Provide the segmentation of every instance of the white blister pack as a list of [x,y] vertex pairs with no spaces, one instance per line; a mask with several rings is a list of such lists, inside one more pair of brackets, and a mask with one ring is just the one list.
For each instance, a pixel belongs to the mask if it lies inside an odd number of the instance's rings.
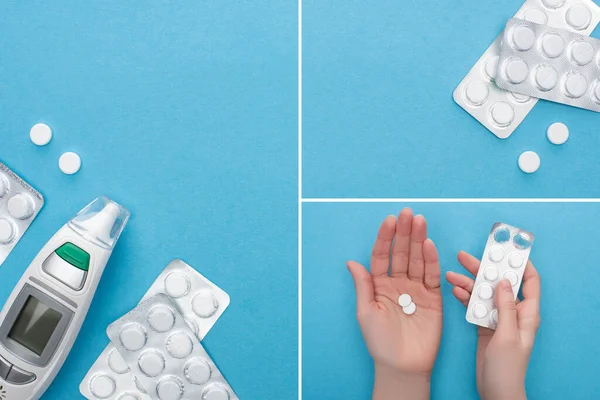
[[534,239],[533,234],[503,223],[495,223],[488,238],[466,313],[466,320],[473,324],[488,328],[495,329],[498,321],[498,314],[495,304],[495,289],[500,281],[507,279],[511,282],[515,298],[517,297]]
[[[501,34],[486,51],[455,90],[453,94],[455,102],[498,137],[504,139],[509,137],[533,108],[538,100],[529,96],[510,92],[499,88],[496,84],[496,75],[498,68],[502,38]],[[564,29],[588,36],[600,22],[600,7],[591,0],[527,0],[514,17],[536,23]]]
[[517,19],[510,19],[504,31],[496,83],[499,87],[521,94],[595,111],[600,113],[600,40],[595,39],[568,31]]
[[[167,294],[196,336],[201,341],[210,330],[229,305],[230,299],[229,295],[182,260],[174,259],[160,274],[140,302],[142,302],[160,293]],[[113,345],[109,344],[94,363],[80,384],[80,393],[89,400],[149,400],[150,398],[139,385],[135,384],[133,375],[120,355]]]
[[140,305],[108,327],[107,334],[127,365],[136,377],[139,383],[153,399],[164,400],[196,399],[215,400],[234,400],[238,398],[183,318],[165,294],[158,294]]
[[2,265],[10,253],[24,234],[39,212],[44,204],[44,200],[41,194],[24,181],[5,165],[0,162],[0,265]]

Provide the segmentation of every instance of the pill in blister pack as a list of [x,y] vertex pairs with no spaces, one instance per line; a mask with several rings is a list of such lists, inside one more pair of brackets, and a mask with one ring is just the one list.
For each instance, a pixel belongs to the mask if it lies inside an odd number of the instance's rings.
[[[536,104],[538,100],[527,95],[509,92],[498,87],[495,83],[502,39],[501,34],[486,51],[456,89],[453,95],[455,102],[498,137],[502,139],[509,137]],[[600,8],[590,0],[527,0],[514,17],[537,23],[564,29],[588,36],[600,21]]]
[[[229,295],[182,260],[177,259],[172,261],[161,273],[141,300],[142,302],[160,293],[166,293],[184,318],[199,340],[203,339],[226,309],[230,302]],[[94,363],[80,384],[80,393],[89,400],[149,400],[150,398],[139,385],[135,384],[133,375],[118,352],[113,345],[109,344]]]
[[489,235],[467,309],[466,320],[471,323],[484,327],[495,329],[498,321],[498,314],[495,304],[495,291],[499,282],[505,279],[510,280],[516,298],[518,293],[534,239],[533,234],[503,223],[495,223]]
[[6,166],[0,162],[0,266],[4,262],[44,205],[44,200],[41,194],[25,182]]
[[600,113],[600,40],[595,39],[568,31],[517,19],[512,19],[507,23],[503,36],[496,83],[499,87],[521,94],[595,111]]
[[107,332],[111,341],[135,376],[139,383],[152,398],[162,400],[197,399],[216,400],[234,400],[238,398],[233,391],[183,318],[179,313],[167,295],[159,294],[141,303],[138,307],[109,326]]

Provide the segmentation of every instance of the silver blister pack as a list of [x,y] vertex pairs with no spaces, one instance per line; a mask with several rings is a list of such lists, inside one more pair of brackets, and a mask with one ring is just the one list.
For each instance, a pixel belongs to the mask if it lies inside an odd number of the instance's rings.
[[510,19],[504,31],[496,82],[499,87],[521,94],[595,111],[600,113],[600,40],[592,38],[561,29],[554,28],[518,19]]
[[238,399],[230,386],[167,295],[159,294],[144,302],[108,327],[107,333],[112,343],[119,352],[139,383],[151,398],[161,400],[199,399],[212,400],[234,400]]
[[467,309],[466,320],[473,324],[488,328],[495,329],[498,321],[498,315],[495,303],[495,289],[500,281],[507,278],[511,283],[515,298],[517,297],[534,239],[534,234],[503,223],[495,223],[489,235]]
[[[528,96],[503,90],[495,84],[502,39],[501,34],[486,51],[454,91],[453,96],[455,102],[495,135],[502,139],[508,138],[520,124],[537,103],[538,99]],[[536,23],[564,29],[588,36],[600,22],[600,7],[591,0],[527,0],[514,17]]]
[[[160,293],[170,295],[171,300],[200,341],[204,338],[230,304],[230,298],[227,293],[194,269],[182,260],[174,259],[160,274],[140,302],[142,302]],[[135,384],[133,375],[118,352],[113,345],[109,344],[94,363],[80,384],[80,393],[89,400],[151,400],[140,385]],[[211,302],[197,301],[196,309],[199,313],[207,317],[201,317],[194,310],[194,299],[209,299]]]
[[37,215],[44,205],[44,200],[41,194],[33,188],[18,176],[5,165],[0,162],[0,265],[2,265],[10,253],[24,234]]

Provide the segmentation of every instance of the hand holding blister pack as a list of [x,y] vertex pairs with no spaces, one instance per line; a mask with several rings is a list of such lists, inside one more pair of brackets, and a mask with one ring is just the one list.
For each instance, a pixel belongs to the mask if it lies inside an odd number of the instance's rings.
[[496,328],[498,321],[498,313],[495,302],[495,291],[499,282],[505,279],[511,282],[515,300],[518,294],[534,239],[533,234],[503,223],[495,223],[493,227],[487,241],[467,309],[466,318],[469,323],[492,329]]

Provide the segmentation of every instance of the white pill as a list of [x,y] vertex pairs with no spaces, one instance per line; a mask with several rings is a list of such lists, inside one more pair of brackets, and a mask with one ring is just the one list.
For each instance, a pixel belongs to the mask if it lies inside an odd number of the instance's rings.
[[543,51],[547,57],[551,58],[555,58],[559,56],[563,52],[565,44],[563,38],[556,34],[547,34],[542,40],[541,46]]
[[52,132],[51,128],[47,125],[42,123],[38,123],[33,126],[30,130],[30,138],[33,143],[39,146],[43,146],[48,144],[52,138]]
[[570,7],[566,14],[565,18],[568,24],[575,29],[580,30],[586,29],[590,25],[591,19],[591,12],[586,6],[582,5],[575,5]]
[[59,159],[59,167],[62,172],[68,175],[72,175],[76,173],[80,170],[81,166],[81,159],[79,155],[73,152],[66,152],[61,155]]
[[158,306],[150,311],[148,318],[148,322],[151,327],[158,332],[166,332],[170,330],[173,326],[175,322],[175,317],[172,311],[168,307],[162,306]]
[[111,370],[118,374],[123,374],[129,371],[130,369],[123,358],[116,349],[113,349],[109,355],[108,360],[108,364]]
[[515,114],[513,107],[509,104],[505,102],[498,102],[492,106],[491,110],[491,114],[492,118],[497,125],[501,127],[506,127],[510,125],[514,119]]
[[125,349],[132,351],[137,351],[141,349],[145,346],[147,337],[145,331],[141,325],[137,324],[131,324],[124,327],[121,331],[119,335],[120,340]]
[[7,244],[11,243],[14,239],[16,230],[13,223],[6,219],[0,219],[0,244]]
[[487,99],[489,94],[489,90],[487,85],[483,82],[479,81],[474,81],[469,83],[466,87],[466,95],[467,99],[472,105],[479,106],[485,103]]
[[594,53],[594,49],[592,45],[588,42],[584,41],[578,41],[573,44],[571,50],[571,56],[574,62],[579,65],[582,66],[589,64],[593,59]]
[[188,278],[184,275],[180,273],[175,272],[168,275],[165,279],[164,284],[166,293],[171,297],[175,298],[179,298],[184,296],[188,294],[190,289],[190,282]]
[[22,193],[14,196],[9,199],[7,205],[7,209],[9,214],[13,217],[20,220],[25,220],[29,218],[33,215],[34,211],[34,206],[33,201],[29,195],[24,193]]
[[542,10],[538,9],[529,9],[524,15],[524,20],[535,23],[545,25],[547,22],[547,17],[546,13]]
[[569,131],[567,126],[562,123],[558,122],[551,124],[547,130],[547,137],[550,142],[556,145],[560,145],[565,143],[569,137]]
[[584,95],[588,88],[588,83],[585,77],[577,73],[571,73],[566,76],[564,87],[566,94],[570,97],[574,98],[578,98]]
[[489,59],[488,59],[486,63],[485,64],[485,72],[488,77],[493,81],[496,77],[498,66],[499,56],[495,56]]
[[487,266],[484,271],[484,275],[485,279],[492,282],[498,279],[499,273],[497,267],[493,266]]
[[2,174],[0,174],[0,198],[1,198],[7,193],[9,189],[9,185],[8,181],[4,175]]
[[225,388],[217,384],[213,384],[215,385],[211,385],[205,389],[202,395],[202,400],[230,400],[229,392]]
[[513,286],[517,285],[518,281],[518,277],[516,273],[512,271],[508,271],[503,275],[503,279],[508,279],[510,282],[512,286]]
[[138,359],[138,365],[140,369],[146,376],[151,377],[155,377],[161,374],[165,368],[165,360],[163,356],[159,353],[154,351],[149,351],[142,354]]
[[179,380],[173,377],[169,377],[160,381],[157,387],[157,392],[159,400],[179,400],[183,395],[183,385],[179,381]]
[[175,358],[182,359],[190,355],[193,349],[193,342],[187,333],[183,332],[178,332],[169,336],[166,343],[167,349],[171,355]]
[[100,375],[93,378],[90,384],[90,390],[95,397],[102,399],[106,399],[113,395],[116,389],[116,385],[114,380],[110,376],[106,375]]
[[215,314],[219,306],[218,301],[214,295],[207,291],[205,291],[198,294],[193,298],[192,303],[192,309],[196,315],[202,318],[209,318]]
[[505,67],[506,75],[509,81],[514,84],[518,84],[523,82],[527,77],[529,72],[529,68],[527,64],[521,59],[517,58],[513,58],[507,62]]
[[402,307],[403,312],[407,315],[411,315],[415,313],[416,311],[416,304],[414,303],[410,303],[408,306],[404,307]]
[[512,42],[516,50],[523,51],[529,50],[533,46],[535,42],[535,35],[532,29],[527,26],[515,26],[512,31]]
[[530,151],[525,151],[519,156],[518,161],[518,165],[521,170],[526,173],[532,173],[536,172],[539,168],[541,163],[540,158],[536,152]]
[[550,90],[554,88],[558,82],[558,75],[555,69],[548,65],[543,65],[537,68],[535,76],[535,80],[538,86],[541,90],[546,91]]
[[593,96],[595,97],[594,101],[598,103],[600,103],[600,80],[597,80],[593,91]]
[[126,393],[122,395],[116,400],[140,400],[140,398],[136,395],[128,393]]
[[519,268],[523,265],[524,261],[524,258],[518,253],[512,253],[514,254],[510,254],[508,260],[508,264],[513,268]]
[[500,262],[504,257],[504,250],[499,246],[493,246],[489,251],[489,259],[494,262]]
[[498,313],[497,309],[494,309],[490,314],[490,319],[492,323],[492,324],[497,325],[498,321]]
[[210,379],[212,372],[211,367],[206,361],[202,359],[198,358],[191,360],[186,364],[184,372],[187,380],[191,383],[197,385],[202,385],[206,383]]
[[531,98],[530,96],[525,95],[511,92],[510,95],[516,102],[520,103],[524,103],[528,102]]
[[542,0],[543,5],[549,8],[554,9],[561,7],[564,4],[565,0]]
[[486,316],[488,312],[487,308],[484,304],[480,303],[476,303],[472,308],[472,312],[473,316],[477,319],[481,319],[485,317]]
[[412,304],[412,297],[408,294],[401,294],[398,299],[398,304],[403,307],[407,307],[411,302]]
[[477,293],[478,293],[478,297],[482,299],[487,300],[492,298],[494,293],[492,286],[485,284],[480,286]]

